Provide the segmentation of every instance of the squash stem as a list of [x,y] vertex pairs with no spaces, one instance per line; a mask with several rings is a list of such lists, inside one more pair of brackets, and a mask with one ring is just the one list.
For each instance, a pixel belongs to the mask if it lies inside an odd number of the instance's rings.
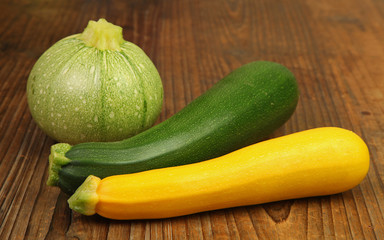
[[63,165],[67,165],[71,160],[66,157],[65,158],[65,153],[70,150],[71,146],[71,145],[64,143],[59,143],[52,146],[51,147],[51,153],[49,156],[49,174],[47,182],[47,185],[52,186],[56,186],[58,185],[59,177],[59,172],[61,168]]
[[99,199],[96,191],[101,180],[101,179],[95,176],[91,175],[87,177],[87,178],[84,182],[68,200],[69,207],[73,210],[84,215],[92,215],[96,213],[96,206],[98,202]]
[[100,50],[108,50],[119,51],[121,50],[120,46],[124,41],[121,27],[115,25],[108,22],[103,18],[97,21],[90,21],[84,31],[80,34],[78,38],[84,41],[87,46],[95,47]]

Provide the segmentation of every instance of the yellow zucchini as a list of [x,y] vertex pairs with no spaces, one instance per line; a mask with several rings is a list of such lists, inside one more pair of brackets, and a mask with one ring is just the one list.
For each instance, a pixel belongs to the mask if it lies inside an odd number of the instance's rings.
[[199,163],[153,170],[131,174],[119,175],[108,177],[101,180],[94,176],[89,176],[85,181],[68,201],[72,209],[86,215],[98,214],[105,217],[115,219],[145,219],[173,217],[205,211],[238,206],[251,205],[275,201],[298,198],[334,194],[348,190],[359,184],[365,177],[369,168],[369,154],[367,146],[361,138],[351,131],[339,128],[325,127],[305,131],[269,140],[246,147],[226,155]]

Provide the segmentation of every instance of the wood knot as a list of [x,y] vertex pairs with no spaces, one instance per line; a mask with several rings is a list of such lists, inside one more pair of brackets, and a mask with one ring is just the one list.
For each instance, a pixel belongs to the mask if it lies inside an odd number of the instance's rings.
[[274,222],[279,223],[284,221],[289,217],[290,211],[294,201],[292,200],[286,200],[288,201],[283,201],[270,203],[264,204],[264,206],[263,207],[267,214],[271,217]]

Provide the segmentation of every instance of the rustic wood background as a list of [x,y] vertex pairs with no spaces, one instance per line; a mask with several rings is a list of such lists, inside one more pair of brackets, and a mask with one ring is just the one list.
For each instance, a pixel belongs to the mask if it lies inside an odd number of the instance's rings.
[[[0,239],[245,239],[384,239],[384,66],[384,0],[326,0],[322,1],[300,0],[208,0],[129,0],[97,1],[75,0],[0,0]],[[279,62],[291,69],[297,77],[301,91],[301,98],[295,114],[274,136],[322,126],[337,126],[355,131],[368,143],[371,155],[371,166],[368,175],[362,183],[350,191],[341,194],[208,212],[170,219],[143,221],[113,221],[97,216],[85,217],[70,211],[66,203],[67,197],[56,188],[46,186],[49,147],[55,142],[39,130],[31,117],[26,100],[26,82],[31,68],[40,55],[59,39],[82,31],[89,20],[96,20],[102,17],[123,27],[125,39],[135,43],[145,50],[157,67],[162,77],[165,91],[164,107],[159,122],[167,119],[232,70],[253,60],[269,60]]]

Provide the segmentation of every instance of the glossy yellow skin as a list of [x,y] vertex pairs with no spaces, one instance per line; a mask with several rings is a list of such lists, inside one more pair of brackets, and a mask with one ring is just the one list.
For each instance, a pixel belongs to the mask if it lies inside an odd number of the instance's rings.
[[333,194],[348,190],[359,184],[365,177],[369,168],[369,151],[364,141],[353,132],[338,128],[317,128],[277,138],[252,145],[218,158],[198,163],[175,167],[159,169],[138,173],[108,177],[100,181],[97,185],[93,200],[88,205],[92,210],[89,214],[96,213],[107,218],[118,219],[139,219],[164,218],[190,214],[205,211],[247,205],[251,205],[281,200]]

